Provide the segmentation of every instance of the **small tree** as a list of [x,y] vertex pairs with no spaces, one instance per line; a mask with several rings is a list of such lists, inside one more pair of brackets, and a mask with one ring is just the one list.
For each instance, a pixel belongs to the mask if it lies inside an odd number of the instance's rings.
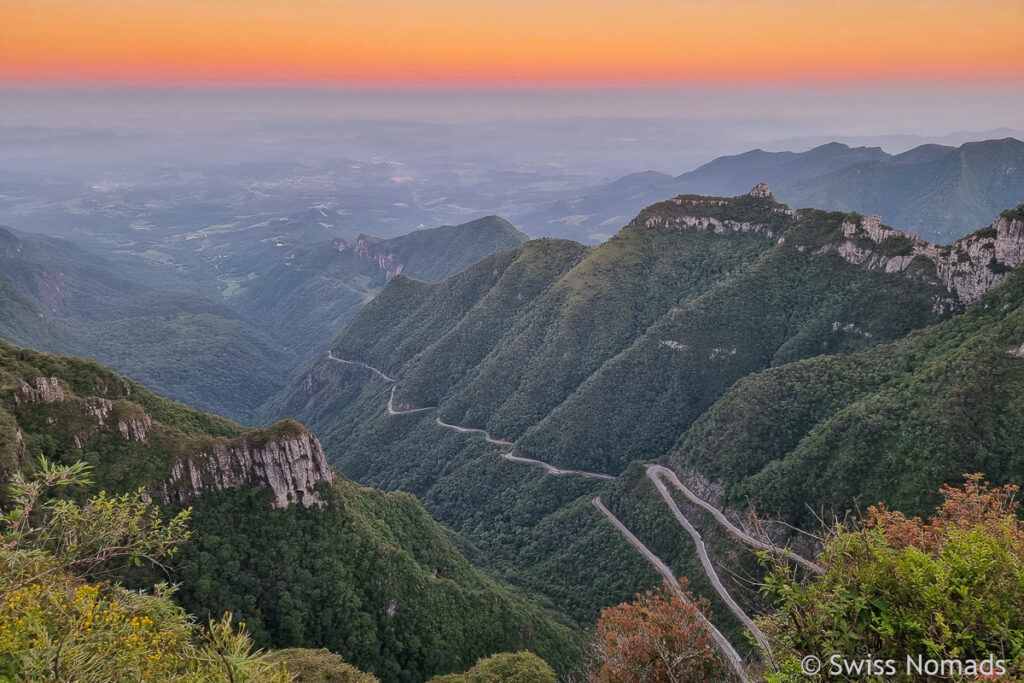
[[529,651],[523,651],[512,653],[500,653],[487,658],[480,658],[473,667],[464,673],[440,676],[430,679],[429,683],[556,683],[556,675],[553,669],[541,658]]
[[634,601],[603,610],[597,626],[595,660],[591,669],[591,678],[599,683],[684,683],[709,680],[719,672],[719,665],[700,614],[710,610],[706,599],[697,600],[688,592],[686,579],[681,579],[677,591],[666,581],[660,588],[639,594]]

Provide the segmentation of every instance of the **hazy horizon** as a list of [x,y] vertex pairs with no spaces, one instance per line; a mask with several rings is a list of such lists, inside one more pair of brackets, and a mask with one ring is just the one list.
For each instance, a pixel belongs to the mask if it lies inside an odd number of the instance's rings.
[[435,136],[448,141],[454,156],[508,156],[507,161],[559,166],[569,171],[614,176],[650,169],[677,175],[719,156],[755,149],[802,151],[831,140],[878,147],[895,154],[922,143],[958,144],[996,132],[1020,133],[1019,111],[1024,107],[1024,89],[990,85],[965,88],[935,88],[766,86],[665,88],[290,88],[84,88],[0,88],[0,128],[7,153],[0,169],[17,170],[20,158],[60,155],[65,163],[101,166],[104,158],[76,158],[75,144],[86,134],[109,135],[113,157],[119,142],[128,142],[136,162],[151,148],[173,160],[194,147],[216,158],[225,154],[244,160],[268,155],[294,162],[325,155],[392,156],[404,146],[411,157],[431,151],[420,149]]

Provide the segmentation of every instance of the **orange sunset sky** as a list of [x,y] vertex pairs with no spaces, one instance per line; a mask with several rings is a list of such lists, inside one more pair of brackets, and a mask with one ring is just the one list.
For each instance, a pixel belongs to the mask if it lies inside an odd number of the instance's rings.
[[0,84],[209,82],[342,84],[435,83],[616,83],[998,81],[1024,83],[1024,0],[553,0],[431,0],[0,0]]

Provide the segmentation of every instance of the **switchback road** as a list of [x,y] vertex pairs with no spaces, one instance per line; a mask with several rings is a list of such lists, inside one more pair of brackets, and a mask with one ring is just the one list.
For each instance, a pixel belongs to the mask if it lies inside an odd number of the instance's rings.
[[[604,505],[599,496],[594,498],[592,502],[595,506],[614,526],[655,568],[668,582],[673,591],[680,599],[689,602],[679,586],[679,582],[667,564],[663,561],[648,548]],[[697,613],[720,650],[742,682],[748,683],[749,679],[744,668],[742,658],[729,641],[699,610]]]

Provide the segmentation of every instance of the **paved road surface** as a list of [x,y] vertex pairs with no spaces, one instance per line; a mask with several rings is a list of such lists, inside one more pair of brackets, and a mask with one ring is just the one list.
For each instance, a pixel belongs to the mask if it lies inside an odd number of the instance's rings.
[[[699,498],[682,483],[673,471],[660,465],[648,465],[647,476],[652,481],[680,524],[692,537],[703,568],[713,586],[733,614],[740,620],[762,648],[770,654],[770,646],[762,633],[746,613],[742,610],[722,584],[699,533],[678,506],[660,477],[665,477],[693,503],[708,511],[725,529],[744,542],[752,546],[782,554],[814,572],[821,573],[822,569],[812,562],[792,552],[761,541],[747,534],[729,521],[720,510]],[[613,524],[655,567],[678,591],[678,582],[667,565],[655,555],[612,514],[597,497],[592,502]],[[579,470],[559,468],[543,461],[516,455],[513,449],[501,455],[505,459],[541,467],[551,475],[572,475],[605,480],[615,479],[613,475]],[[743,681],[748,681],[741,659],[735,649],[721,633],[701,615],[719,647]],[[463,433],[476,433],[482,435],[487,443],[513,447],[515,443],[494,437],[485,430],[449,424],[436,417],[435,421],[439,426]],[[407,415],[435,409],[436,406],[399,410],[393,406],[396,385],[392,388],[387,407],[388,415]],[[396,379],[367,364],[337,358],[328,351],[328,357],[335,361],[359,366],[370,370],[388,382],[395,382]]]
[[396,383],[391,390],[387,406],[387,413],[392,416],[413,414],[435,409],[437,406],[430,406],[418,408],[406,409],[396,409],[394,406],[394,395],[398,385]]
[[509,441],[492,437],[486,430],[474,428],[465,427],[447,423],[438,418],[434,421],[440,426],[464,433],[478,433],[483,435],[486,442],[499,445],[511,446],[515,444]]
[[333,356],[333,352],[329,351],[327,355],[329,359],[340,363],[353,365],[365,368],[370,370],[388,382],[394,382],[397,380],[376,368],[361,362],[346,360]]
[[700,560],[704,570],[716,591],[733,614],[740,620],[762,648],[767,652],[771,651],[767,640],[759,629],[750,618],[735,601],[723,585],[707,552],[706,547],[698,531],[681,511],[661,480],[657,476],[658,472],[654,472],[649,467],[648,476],[658,489],[666,503],[681,526],[689,533],[693,540]]
[[613,475],[579,470],[558,468],[542,461],[515,455],[513,450],[501,455],[502,457],[510,461],[521,462],[541,467],[546,470],[549,474],[556,475],[575,475],[587,478],[610,480],[615,478]]
[[692,502],[706,510],[724,527],[735,536],[749,545],[782,555],[798,563],[811,571],[819,574],[823,573],[823,569],[815,563],[789,550],[762,541],[749,535],[735,525],[717,508],[699,498],[679,480],[675,472],[661,465],[647,465],[647,475],[658,488],[667,502],[671,501],[671,497],[665,490],[658,477],[663,475]]
[[[686,600],[685,596],[680,589],[678,580],[674,575],[668,565],[643,544],[602,502],[599,496],[593,499],[593,503],[597,508],[615,527],[655,568],[669,583],[673,590],[681,599]],[[698,612],[700,618],[723,654],[742,682],[748,683],[749,679],[744,668],[742,658],[729,641],[702,613]]]

